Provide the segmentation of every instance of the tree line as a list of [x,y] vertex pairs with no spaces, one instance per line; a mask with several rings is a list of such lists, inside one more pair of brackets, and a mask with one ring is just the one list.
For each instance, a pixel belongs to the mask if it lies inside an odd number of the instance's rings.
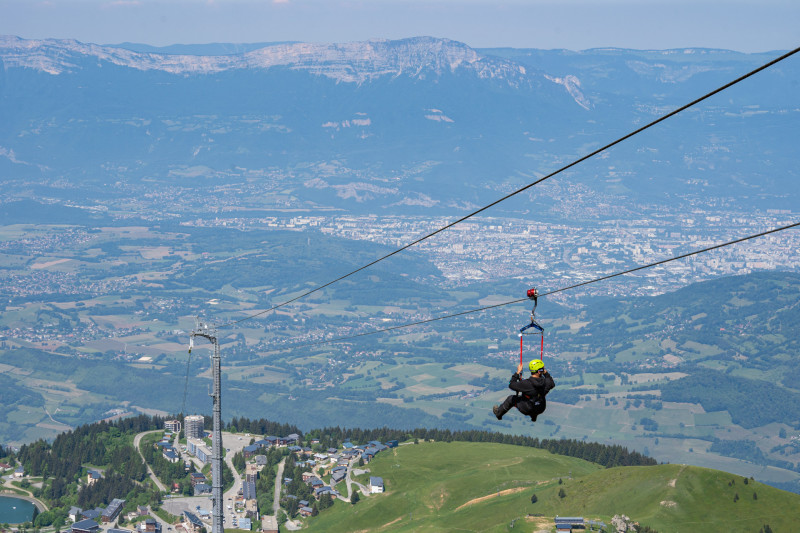
[[365,443],[374,440],[382,442],[413,439],[441,441],[486,442],[523,446],[544,449],[553,453],[582,459],[608,467],[654,465],[659,464],[655,460],[640,453],[618,445],[611,445],[568,439],[542,439],[518,435],[511,435],[480,430],[455,431],[444,429],[417,428],[410,430],[393,429],[386,427],[373,429],[330,427],[308,431],[305,435],[295,426],[278,425],[262,419],[253,425],[247,418],[237,418],[235,427],[265,427],[278,431],[256,432],[252,433],[287,435],[287,431],[302,435],[302,442],[309,443],[311,439],[319,439],[321,447],[340,447],[343,442]]

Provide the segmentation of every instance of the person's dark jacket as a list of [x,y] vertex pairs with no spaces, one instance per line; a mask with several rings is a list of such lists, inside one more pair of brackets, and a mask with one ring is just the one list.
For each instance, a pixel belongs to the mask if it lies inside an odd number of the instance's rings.
[[526,379],[522,379],[520,375],[516,373],[512,375],[508,388],[520,393],[523,397],[517,406],[520,411],[526,414],[535,412],[540,413],[544,411],[546,407],[546,402],[545,397],[549,391],[555,387],[555,383],[549,373],[544,373],[540,378],[532,375]]

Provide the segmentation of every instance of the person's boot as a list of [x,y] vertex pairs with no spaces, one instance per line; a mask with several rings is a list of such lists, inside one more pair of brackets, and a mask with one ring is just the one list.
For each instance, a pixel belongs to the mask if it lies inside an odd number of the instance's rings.
[[537,417],[538,415],[536,414],[531,415],[530,417],[532,421],[532,422],[536,422],[537,421]]
[[492,411],[498,420],[502,420],[503,412],[500,406],[496,405],[492,407]]

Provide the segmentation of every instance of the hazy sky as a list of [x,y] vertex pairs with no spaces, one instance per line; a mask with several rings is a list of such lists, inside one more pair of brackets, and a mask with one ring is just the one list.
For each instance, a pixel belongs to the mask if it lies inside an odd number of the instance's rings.
[[70,38],[100,44],[135,42],[157,45],[222,42],[243,43],[281,41],[341,42],[379,38],[390,39],[424,35],[454,39],[475,47],[509,46],[513,47],[585,49],[599,47],[654,49],[689,47],[709,47],[751,52],[792,49],[800,44],[800,0],[348,0],[0,0],[0,34],[32,38]]

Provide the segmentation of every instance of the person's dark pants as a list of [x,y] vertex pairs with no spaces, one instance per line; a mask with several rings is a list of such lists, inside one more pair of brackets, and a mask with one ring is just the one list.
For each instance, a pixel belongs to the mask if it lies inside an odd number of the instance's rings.
[[499,407],[499,413],[501,417],[515,406],[524,416],[530,416],[533,421],[536,421],[537,416],[545,410],[545,405],[541,402],[533,402],[523,396],[513,395],[509,395]]

